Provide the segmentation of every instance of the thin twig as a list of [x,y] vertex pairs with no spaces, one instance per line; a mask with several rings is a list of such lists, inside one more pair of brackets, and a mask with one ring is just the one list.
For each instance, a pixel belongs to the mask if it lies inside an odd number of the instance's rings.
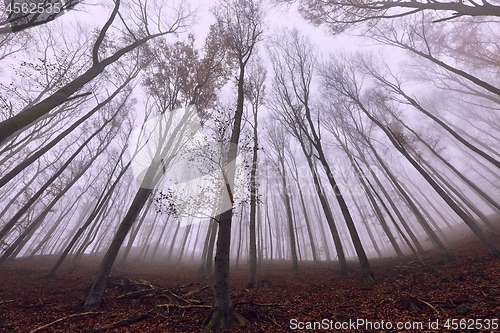
[[439,314],[439,312],[434,306],[427,302],[420,299],[416,299],[419,301],[425,304],[431,308]]

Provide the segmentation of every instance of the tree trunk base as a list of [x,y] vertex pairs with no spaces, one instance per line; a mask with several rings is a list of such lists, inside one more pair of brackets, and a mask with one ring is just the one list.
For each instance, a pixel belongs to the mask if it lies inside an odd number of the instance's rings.
[[211,309],[210,313],[207,319],[208,323],[206,327],[203,331],[203,333],[216,332],[222,332],[228,329],[240,327],[248,324],[250,322],[244,318],[239,314],[235,311],[233,307],[229,308],[225,313],[218,307],[214,307],[216,308]]
[[248,282],[247,287],[248,289],[252,289],[256,287],[257,284],[255,279],[252,280],[252,279]]
[[351,271],[350,270],[347,266],[342,266],[341,264],[340,269],[340,275],[343,276],[347,276],[351,275]]
[[89,297],[84,305],[82,306],[81,311],[82,312],[91,312],[99,308],[104,301],[104,298],[93,297],[91,298]]
[[488,248],[492,256],[496,258],[500,258],[500,249],[497,245],[493,243],[494,244],[489,245]]
[[372,272],[364,272],[362,275],[361,279],[364,281],[369,282],[376,282],[376,277],[374,273]]

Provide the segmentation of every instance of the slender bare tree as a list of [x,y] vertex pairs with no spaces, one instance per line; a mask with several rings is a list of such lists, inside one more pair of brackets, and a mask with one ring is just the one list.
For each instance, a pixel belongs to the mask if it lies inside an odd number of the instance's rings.
[[[226,40],[226,46],[238,64],[237,91],[237,101],[229,146],[225,155],[225,164],[230,166],[224,173],[224,190],[230,194],[223,197],[230,202],[224,202],[223,206],[234,206],[232,192],[235,176],[234,162],[237,156],[244,105],[244,84],[246,67],[254,52],[255,46],[261,38],[263,32],[262,28],[264,12],[263,5],[259,0],[243,1],[234,0],[221,3],[213,10],[220,35]],[[231,301],[229,273],[230,240],[231,234],[232,208],[220,214],[215,262],[215,274],[214,297],[211,310],[208,317],[205,332],[216,331],[222,331],[226,329],[243,325],[248,322],[235,311]]]

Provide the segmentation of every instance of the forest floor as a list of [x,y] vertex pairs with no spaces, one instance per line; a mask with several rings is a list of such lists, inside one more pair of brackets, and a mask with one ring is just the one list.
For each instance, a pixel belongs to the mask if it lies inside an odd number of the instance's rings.
[[[489,255],[483,245],[472,236],[449,246],[451,257],[447,258],[432,250],[423,255],[424,266],[413,255],[401,260],[394,258],[371,260],[377,279],[376,283],[361,281],[358,265],[351,262],[352,276],[340,277],[336,262],[316,264],[301,262],[299,272],[293,272],[289,262],[264,263],[258,269],[259,287],[247,291],[248,268],[232,271],[232,295],[236,310],[250,321],[250,325],[231,332],[265,332],[322,331],[318,329],[302,330],[298,328],[314,327],[316,321],[335,332],[487,332],[500,331],[500,263]],[[126,268],[114,268],[102,307],[93,313],[78,313],[87,296],[87,290],[98,263],[86,258],[73,274],[67,274],[67,266],[62,266],[56,277],[50,280],[41,279],[55,261],[56,257],[39,257],[29,261],[22,258],[5,264],[0,269],[0,332],[201,332],[212,298],[212,281],[198,277],[196,265],[166,266],[158,264],[131,265]],[[484,329],[471,329],[480,322]],[[500,237],[492,237],[496,243],[500,245]]]

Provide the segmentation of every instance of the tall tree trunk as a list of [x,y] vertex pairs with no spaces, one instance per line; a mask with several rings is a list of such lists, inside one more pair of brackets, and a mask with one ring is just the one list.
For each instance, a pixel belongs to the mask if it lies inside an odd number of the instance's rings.
[[[229,275],[230,263],[230,249],[231,227],[233,213],[231,208],[220,214],[215,261],[214,292],[212,308],[207,319],[207,325],[204,332],[217,331],[225,330],[229,328],[245,325],[248,321],[236,312],[232,304],[230,293],[230,280]],[[232,191],[235,175],[234,162],[237,156],[237,149],[239,141],[243,111],[244,93],[245,64],[241,58],[240,63],[238,83],[238,96],[231,137],[229,144],[229,148],[226,156],[227,170],[224,170],[224,174],[225,188],[221,189],[228,192],[229,198],[224,197],[224,201],[230,200],[223,203],[223,207],[233,206],[234,202]]]
[[171,242],[168,254],[166,259],[167,263],[170,263],[172,258],[173,253],[177,237],[178,232],[180,227],[180,223],[178,221],[176,224],[176,228],[172,239]]
[[257,107],[253,107],[254,122],[253,127],[253,149],[251,170],[250,177],[250,235],[249,258],[250,270],[249,277],[249,281],[246,288],[255,288],[257,281],[257,254],[256,231],[257,195],[257,170],[259,142],[258,139],[257,123],[258,119],[257,114]]
[[318,175],[317,169],[313,162],[312,157],[312,149],[310,149],[308,153],[304,143],[300,141],[301,146],[310,170],[313,177],[314,186],[319,199],[329,227],[333,238],[336,250],[340,268],[340,274],[344,276],[349,275],[349,270],[345,256],[344,250],[338,230],[336,226],[330,206],[328,202]]
[[126,266],[128,257],[133,244],[142,225],[147,215],[152,204],[154,195],[154,190],[150,195],[151,197],[147,202],[145,209],[142,210],[143,213],[138,222],[133,230],[130,235],[126,246],[124,250],[123,254],[121,254],[120,265],[122,266]]
[[279,162],[281,166],[280,175],[282,183],[283,193],[283,198],[285,205],[285,209],[287,217],[288,226],[289,232],[290,248],[292,260],[292,266],[294,271],[298,271],[297,249],[293,219],[291,204],[291,200],[289,194],[286,178],[286,172],[284,162],[282,157]]
[[266,174],[266,197],[268,201],[265,205],[265,211],[268,229],[269,237],[269,246],[270,260],[272,264],[273,258],[273,240],[271,221],[269,212],[269,208],[271,205],[271,200],[269,199],[270,195],[269,190],[269,179],[267,171]]
[[186,109],[185,113],[176,125],[172,126],[171,118],[173,117],[171,113],[168,126],[174,128],[172,133],[166,130],[160,136],[159,142],[165,143],[156,150],[151,163],[145,173],[143,182],[137,192],[132,203],[125,216],[120,224],[111,244],[106,253],[93,280],[90,292],[84,307],[84,311],[89,311],[96,308],[100,305],[106,286],[108,277],[119,250],[125,238],[137,217],[154,188],[163,175],[163,170],[168,167],[173,159],[177,154],[183,136],[188,135],[189,121],[187,121],[191,115],[192,109]]
[[259,245],[258,248],[258,264],[262,264],[264,256],[264,246],[265,242],[264,237],[264,227],[265,229],[263,222],[261,205],[259,203],[257,206],[257,220],[258,224],[256,227],[258,231],[258,239],[257,241]]
[[187,241],[192,227],[192,223],[191,223],[186,227],[185,232],[185,234],[182,242],[181,243],[181,248],[179,253],[179,257],[177,263],[179,265],[185,252],[185,249],[188,242]]
[[[212,268],[214,261],[215,263],[214,256],[214,252],[216,240],[216,238],[218,230],[218,222],[215,218],[211,220],[212,225],[212,229],[211,232],[209,245],[207,255],[205,267],[205,277],[207,278],[212,276]],[[216,217],[220,219],[220,216]]]
[[245,205],[242,205],[238,226],[238,232],[239,236],[238,237],[238,243],[236,252],[236,256],[235,267],[237,271],[239,268],[239,263],[242,250],[243,234],[242,236],[243,230],[243,223],[244,211]]
[[299,198],[303,213],[309,238],[310,245],[312,254],[313,260],[316,264],[318,262],[318,258],[316,246],[312,231],[311,224],[309,216],[302,191],[301,185],[299,182],[298,171],[299,170],[295,169],[296,175],[296,179],[298,186]]

